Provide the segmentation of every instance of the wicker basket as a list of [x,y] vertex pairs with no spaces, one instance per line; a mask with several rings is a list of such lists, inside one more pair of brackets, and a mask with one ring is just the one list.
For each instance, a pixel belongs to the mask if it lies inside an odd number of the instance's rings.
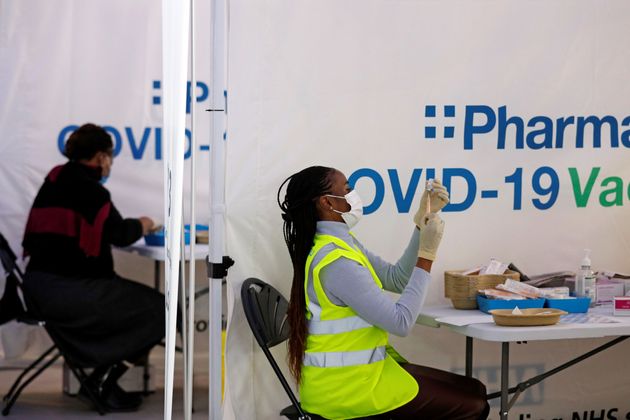
[[462,275],[463,270],[454,270],[450,271],[445,271],[444,277],[445,285],[445,297],[450,298],[455,309],[478,309],[476,297],[478,290],[493,288],[497,285],[505,282],[508,278],[516,281],[520,281],[520,273],[508,269],[505,274],[499,275],[488,274],[486,275]]

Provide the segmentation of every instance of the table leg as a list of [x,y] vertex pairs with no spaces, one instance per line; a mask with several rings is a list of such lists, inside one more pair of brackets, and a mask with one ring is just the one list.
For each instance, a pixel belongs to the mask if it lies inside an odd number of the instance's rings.
[[472,337],[470,337],[466,336],[466,358],[465,375],[468,377],[472,377],[473,359],[473,341]]
[[[149,355],[147,355],[144,365],[143,372],[143,395],[149,395],[149,382],[150,378],[149,365]],[[159,260],[154,260],[154,289],[160,291],[160,272],[161,264]]]
[[502,345],[501,368],[501,387],[500,410],[500,420],[508,419],[508,413],[509,409],[508,407],[509,373],[509,342],[503,342]]
[[158,290],[159,292],[160,288],[160,261],[156,260],[154,262],[154,289]]

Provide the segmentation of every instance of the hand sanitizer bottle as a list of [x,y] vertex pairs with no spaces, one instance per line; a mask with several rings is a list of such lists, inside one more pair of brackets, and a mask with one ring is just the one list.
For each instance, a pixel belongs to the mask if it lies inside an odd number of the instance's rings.
[[590,297],[591,301],[590,305],[591,307],[595,306],[596,300],[596,283],[595,285],[596,277],[591,269],[590,250],[585,248],[585,256],[582,261],[580,270],[576,279],[576,296],[581,297]]

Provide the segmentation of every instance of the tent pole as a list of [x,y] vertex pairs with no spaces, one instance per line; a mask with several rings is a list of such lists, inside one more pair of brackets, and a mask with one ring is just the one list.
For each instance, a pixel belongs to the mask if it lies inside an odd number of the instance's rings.
[[184,407],[185,411],[184,416],[185,420],[192,419],[193,398],[194,345],[195,323],[195,312],[196,276],[195,268],[196,264],[195,251],[196,243],[196,159],[197,155],[196,134],[196,110],[197,106],[196,93],[195,52],[195,27],[194,23],[195,13],[195,4],[194,0],[190,0],[190,99],[191,103],[190,110],[191,144],[190,183],[190,242],[188,306],[187,353],[184,378],[185,382],[184,387]]
[[181,240],[183,209],[183,176],[186,114],[187,60],[190,11],[188,2],[181,2],[174,0],[162,0],[162,32],[163,103],[164,163],[164,174],[165,258],[165,294],[166,330],[164,404],[164,420],[170,420],[172,416],[173,390],[178,291],[179,285],[179,263],[182,251]]
[[[211,129],[210,200],[210,233],[208,267],[209,289],[209,420],[220,420],[222,411],[222,392],[221,388],[222,362],[222,284],[227,275],[227,270],[232,262],[225,254],[225,138],[227,127],[226,71],[227,61],[227,9],[227,0],[212,0],[211,7],[212,31],[212,66],[211,91],[212,98]],[[223,103],[223,108],[217,105]]]

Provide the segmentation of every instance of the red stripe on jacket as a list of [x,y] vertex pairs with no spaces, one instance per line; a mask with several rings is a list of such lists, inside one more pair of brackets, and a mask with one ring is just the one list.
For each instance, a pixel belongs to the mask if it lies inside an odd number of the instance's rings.
[[48,173],[47,177],[51,182],[56,182],[57,178],[62,170],[64,166],[65,165],[60,165],[55,167]]
[[101,241],[105,222],[109,215],[111,208],[111,204],[109,201],[100,208],[92,224],[86,221],[80,214],[73,210],[59,207],[39,208],[32,208],[26,228],[26,234],[40,234],[44,233],[61,235],[69,237],[78,237],[80,249],[88,256],[98,256],[100,253]]

